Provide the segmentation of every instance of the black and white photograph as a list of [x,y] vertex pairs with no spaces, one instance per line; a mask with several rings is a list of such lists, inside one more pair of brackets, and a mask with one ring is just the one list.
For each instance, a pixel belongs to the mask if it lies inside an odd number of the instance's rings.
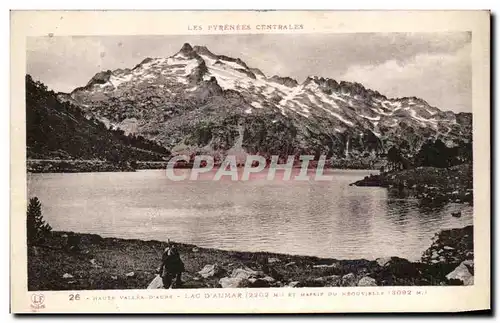
[[[264,288],[410,286],[474,286],[474,219],[471,31],[446,32],[403,32],[185,35],[64,36],[50,35],[26,38],[26,73],[25,77],[27,204],[26,214],[27,284],[28,291],[141,289]],[[304,26],[272,24],[247,27],[287,31]],[[229,31],[245,29],[244,25],[211,26]]]

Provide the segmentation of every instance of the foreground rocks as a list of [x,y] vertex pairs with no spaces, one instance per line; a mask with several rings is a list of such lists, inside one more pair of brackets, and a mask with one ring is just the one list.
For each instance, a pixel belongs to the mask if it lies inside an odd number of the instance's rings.
[[464,228],[445,230],[438,233],[434,236],[432,244],[424,253],[421,260],[423,263],[432,264],[458,264],[466,260],[472,260],[474,255],[473,250],[473,226],[468,226]]
[[[446,278],[450,281],[457,281],[461,282],[462,285],[469,286],[474,284],[474,278],[473,274],[471,272],[470,268],[472,268],[472,272],[473,272],[473,262],[469,260],[470,261],[465,261],[460,264],[457,268],[446,276]],[[466,266],[468,262],[469,266]]]
[[[428,250],[424,252],[420,261],[412,262],[402,258],[394,257],[381,258],[374,260],[342,260],[259,252],[239,252],[210,249],[184,244],[177,245],[186,269],[182,276],[182,283],[178,288],[247,288],[270,287],[298,288],[305,287],[365,287],[384,286],[469,285],[474,283],[473,226],[459,229],[444,230],[437,234]],[[77,252],[63,247],[66,232],[54,232],[45,245],[28,248],[28,290],[70,290],[162,288],[162,281],[156,272],[165,246],[165,242],[105,238],[89,234],[73,234],[81,238]]]
[[225,277],[220,279],[219,283],[222,288],[227,288],[250,287],[272,287],[276,286],[276,280],[270,276],[266,276],[263,272],[257,271],[247,268],[235,268],[230,277]]

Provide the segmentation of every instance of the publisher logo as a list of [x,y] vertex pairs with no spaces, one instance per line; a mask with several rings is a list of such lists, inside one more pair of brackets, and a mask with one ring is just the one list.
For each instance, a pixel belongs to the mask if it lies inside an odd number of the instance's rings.
[[44,302],[45,300],[45,296],[42,294],[32,294],[31,296],[31,300],[32,302],[31,307],[34,309],[41,309],[45,308]]

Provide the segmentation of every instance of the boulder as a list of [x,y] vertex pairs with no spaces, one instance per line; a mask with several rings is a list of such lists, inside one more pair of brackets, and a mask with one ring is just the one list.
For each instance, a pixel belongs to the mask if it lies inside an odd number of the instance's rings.
[[366,276],[366,277],[361,278],[358,283],[358,286],[377,286],[376,280],[370,277]]
[[291,282],[287,285],[284,287],[289,287],[293,288],[297,287],[297,284],[298,286],[300,282],[298,281],[294,281],[292,282]]
[[159,289],[163,288],[163,282],[161,277],[159,276],[161,275],[157,275],[150,283],[147,287],[147,289]]
[[452,271],[445,277],[449,280],[458,280],[462,281],[464,285],[469,284],[469,285],[473,284],[473,277],[466,265],[463,262]]
[[281,261],[277,258],[271,257],[269,258],[268,259],[268,264],[272,264],[280,262]]
[[255,271],[249,268],[245,267],[246,268],[238,268],[234,269],[231,275],[232,278],[239,278],[247,280],[250,278],[255,278],[259,276],[263,276],[261,272]]
[[260,278],[266,281],[271,284],[275,282],[275,279],[274,278],[269,276],[264,276],[266,277]]
[[193,249],[192,247],[192,252],[197,253],[195,252],[199,252],[199,248],[195,247]]
[[292,266],[297,264],[294,262],[290,262],[286,264],[285,263],[285,267],[287,267]]
[[474,276],[470,276],[470,277],[465,279],[464,284],[464,286],[470,286],[474,285]]
[[261,278],[251,278],[247,281],[249,282],[249,287],[261,288],[270,287],[270,282]]
[[342,286],[352,287],[356,286],[356,278],[354,274],[352,273],[351,273],[344,275],[342,278]]
[[455,248],[448,246],[444,246],[443,249],[448,251],[453,250],[455,250]]
[[468,268],[470,273],[473,275],[474,275],[474,261],[470,259],[466,260],[465,260],[461,263],[463,264]]
[[124,275],[127,277],[134,277],[135,275],[135,273],[134,272],[130,272]]
[[248,281],[240,277],[235,278],[231,277],[224,277],[219,280],[219,284],[220,284],[222,288],[233,288],[246,287]]
[[377,258],[376,261],[379,266],[383,267],[387,265],[391,260],[391,258],[389,257],[384,257],[382,258]]
[[[264,279],[261,278],[264,276],[262,272],[253,270],[249,268],[245,267],[243,268],[235,268],[232,272],[230,277],[224,277],[219,280],[219,284],[224,288],[228,288],[249,287],[268,287],[270,283],[269,280],[273,278],[271,277]],[[265,286],[259,286],[261,285],[267,285]]]
[[74,276],[68,273],[64,273],[66,274],[63,274],[62,278],[65,279],[69,279],[74,278]]
[[214,265],[205,265],[203,269],[198,272],[198,274],[204,278],[210,278],[208,277],[218,276],[222,274],[223,274],[224,270],[217,264],[212,264]]
[[329,287],[339,287],[341,284],[342,280],[341,276],[337,275],[326,276],[327,280],[327,284],[324,286]]
[[329,275],[331,276],[327,276],[319,277],[315,278],[314,281],[322,284],[322,286],[327,287],[339,287],[341,284],[341,276],[337,275]]

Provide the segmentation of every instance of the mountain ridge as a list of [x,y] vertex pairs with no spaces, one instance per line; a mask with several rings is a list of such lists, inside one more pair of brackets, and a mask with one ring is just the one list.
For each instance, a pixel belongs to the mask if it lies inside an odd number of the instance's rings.
[[[357,82],[338,81],[328,78],[314,76],[308,77],[300,84],[293,78],[274,75],[270,78],[257,68],[249,66],[240,59],[214,54],[205,46],[192,46],[186,42],[178,52],[168,58],[146,58],[132,69],[120,69],[97,72],[84,87],[78,87],[69,94],[59,94],[60,99],[77,104],[88,114],[109,122],[129,132],[137,133],[160,142],[171,151],[197,153],[203,152],[224,154],[230,150],[251,153],[274,154],[321,153],[338,157],[358,157],[366,154],[379,155],[393,145],[408,145],[410,151],[415,151],[428,138],[441,139],[451,145],[461,140],[472,140],[472,134],[466,118],[459,118],[451,111],[443,111],[416,97],[390,98]],[[268,140],[276,142],[264,143]]]

